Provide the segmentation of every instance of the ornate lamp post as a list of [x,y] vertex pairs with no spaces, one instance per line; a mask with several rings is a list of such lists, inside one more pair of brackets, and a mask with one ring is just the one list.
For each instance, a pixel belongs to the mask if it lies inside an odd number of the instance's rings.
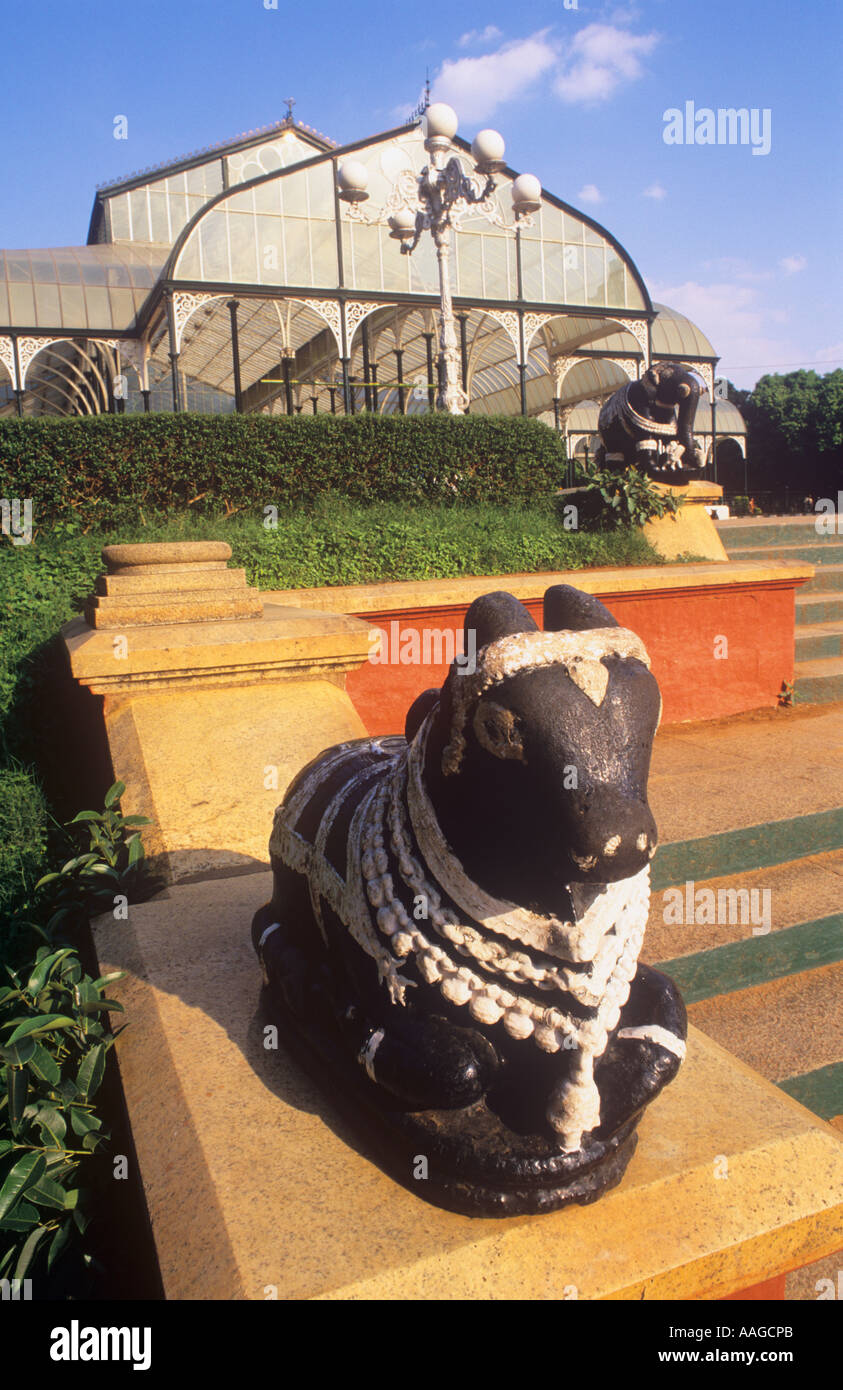
[[[503,138],[495,130],[482,130],[470,147],[477,177],[467,175],[457,154],[448,155],[459,123],[456,113],[446,103],[433,103],[425,113],[425,147],[432,158],[418,177],[408,170],[400,174],[382,210],[367,214],[361,206],[367,199],[368,170],[359,160],[344,160],[338,171],[339,197],[348,205],[351,218],[370,224],[388,220],[390,235],[401,243],[401,253],[412,254],[424,230],[430,230],[436,247],[440,292],[439,339],[440,380],[436,408],[456,414],[465,412],[469,400],[461,384],[461,362],[450,288],[450,265],[451,232],[471,208],[501,228],[511,231],[491,196],[496,186],[495,175],[505,167]],[[541,205],[541,184],[533,175],[523,173],[512,184],[512,200],[516,219],[515,233]]]

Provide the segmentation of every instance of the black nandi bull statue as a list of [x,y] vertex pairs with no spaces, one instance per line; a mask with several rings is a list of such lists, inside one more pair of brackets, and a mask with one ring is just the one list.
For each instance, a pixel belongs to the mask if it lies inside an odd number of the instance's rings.
[[466,671],[455,661],[443,686],[418,697],[407,717],[406,736],[355,740],[327,750],[297,775],[276,814],[270,845],[275,895],[254,919],[253,937],[283,1032],[365,1125],[389,1171],[423,1197],[461,1212],[503,1214],[551,1210],[573,1200],[588,1201],[619,1181],[633,1151],[640,1112],[676,1074],[684,1053],[685,1009],[670,979],[637,961],[649,909],[649,867],[658,835],[645,797],[651,749],[661,701],[643,644],[597,600],[565,585],[544,594],[544,632],[511,594],[490,593],[471,604],[465,626],[476,633],[477,667]]
[[641,378],[620,388],[602,406],[598,420],[598,428],[602,442],[594,458],[598,466],[627,467],[634,466],[657,481],[673,484],[683,484],[697,475],[705,463],[696,446],[692,433],[701,387],[696,377],[684,366],[664,363],[655,365],[646,371]]

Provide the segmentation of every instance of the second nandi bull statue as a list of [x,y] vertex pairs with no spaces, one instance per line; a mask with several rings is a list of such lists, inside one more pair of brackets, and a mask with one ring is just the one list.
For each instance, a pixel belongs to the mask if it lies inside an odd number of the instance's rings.
[[598,428],[602,442],[595,455],[597,465],[617,468],[634,466],[655,480],[670,484],[684,484],[698,475],[704,465],[704,460],[696,445],[692,432],[701,390],[700,382],[690,369],[680,364],[660,363],[648,369],[641,378],[620,388],[604,403],[599,413]]
[[297,775],[277,812],[270,844],[275,894],[253,923],[253,938],[282,1030],[357,1119],[389,1171],[423,1197],[460,1212],[503,1215],[548,1210],[593,1198],[619,1181],[633,1151],[640,1112],[676,1074],[684,1053],[687,1017],[672,981],[638,960],[648,913],[650,864],[658,834],[645,797],[652,742],[660,714],[660,695],[644,647],[598,600],[568,586],[553,586],[544,594],[544,632],[515,598],[500,591],[473,602],[464,623],[476,640],[476,666],[456,659],[441,690],[428,691],[410,707],[405,738],[365,738],[329,749]]

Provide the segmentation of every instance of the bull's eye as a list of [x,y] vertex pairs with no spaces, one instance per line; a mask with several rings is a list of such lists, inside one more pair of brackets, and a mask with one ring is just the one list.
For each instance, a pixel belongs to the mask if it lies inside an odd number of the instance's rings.
[[474,732],[480,745],[496,757],[503,759],[517,759],[525,761],[524,746],[520,718],[510,710],[490,700],[480,700],[477,706],[473,721]]

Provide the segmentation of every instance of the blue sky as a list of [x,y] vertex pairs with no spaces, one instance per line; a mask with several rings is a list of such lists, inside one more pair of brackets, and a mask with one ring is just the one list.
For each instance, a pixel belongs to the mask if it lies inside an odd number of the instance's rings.
[[[492,124],[503,132],[512,166],[536,173],[546,188],[603,223],[636,260],[654,297],[694,317],[721,354],[720,372],[747,386],[765,371],[813,365],[821,371],[843,365],[841,245],[843,5],[834,0],[718,0],[680,5],[654,0],[621,6],[586,0],[527,3],[429,0],[423,5],[325,0],[313,5],[277,0],[154,0],[116,7],[108,0],[44,0],[35,7],[7,6],[3,19],[4,81],[0,95],[5,170],[0,208],[0,245],[15,247],[84,244],[95,185],[282,118],[286,96],[296,97],[295,116],[342,143],[390,128],[418,101],[428,67],[435,96],[451,101],[460,115],[462,135]],[[769,153],[753,154],[752,144],[666,144],[664,112],[745,107],[769,122]],[[113,139],[116,115],[128,117],[128,140]]]

